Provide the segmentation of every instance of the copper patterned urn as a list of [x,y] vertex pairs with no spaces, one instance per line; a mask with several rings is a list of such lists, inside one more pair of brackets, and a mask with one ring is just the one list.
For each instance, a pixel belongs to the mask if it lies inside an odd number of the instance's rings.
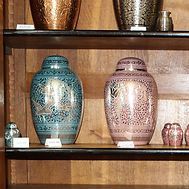
[[163,128],[161,133],[162,135],[163,144],[165,145],[169,145],[169,131],[171,127],[172,124],[170,123],[166,123]]
[[184,135],[185,133],[185,141],[187,146],[189,146],[189,125],[187,125],[186,129]]
[[71,30],[75,29],[77,22],[79,14],[81,2],[81,0],[30,0],[30,6],[33,19],[34,23],[36,29],[40,29],[59,30]]
[[116,144],[121,141],[133,141],[134,145],[145,145],[149,143],[151,139],[155,129],[157,116],[157,105],[158,95],[156,83],[152,76],[148,72],[145,64],[143,60],[137,58],[131,57],[127,57],[129,58],[124,58],[119,61],[115,72],[107,81],[105,85],[105,110],[107,122],[111,137]]
[[183,131],[179,123],[172,123],[172,124],[169,130],[169,145],[172,146],[180,146],[182,145],[183,137]]

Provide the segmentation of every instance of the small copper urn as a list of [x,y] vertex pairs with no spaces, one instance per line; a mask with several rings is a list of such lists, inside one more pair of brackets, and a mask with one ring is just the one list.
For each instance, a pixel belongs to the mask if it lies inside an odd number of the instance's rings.
[[78,19],[81,2],[81,0],[30,0],[30,3],[31,11],[34,23],[36,29],[40,29],[59,30],[71,30],[75,29],[77,22]]

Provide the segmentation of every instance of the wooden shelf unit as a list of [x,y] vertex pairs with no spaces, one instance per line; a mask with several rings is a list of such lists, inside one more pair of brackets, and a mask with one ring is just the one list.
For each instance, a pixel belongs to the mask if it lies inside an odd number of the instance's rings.
[[64,145],[60,148],[50,148],[43,145],[36,144],[32,144],[29,148],[6,148],[6,159],[25,160],[23,159],[30,160],[162,160],[167,160],[172,161],[170,160],[178,161],[180,160],[185,161],[189,161],[189,146],[173,147],[161,145],[152,145],[138,146],[134,148],[119,148],[115,145],[91,144],[82,144]]
[[[1,29],[2,39],[1,43],[5,61],[1,60],[0,89],[1,96],[0,107],[1,125],[4,125],[4,121],[16,120],[22,132],[31,138],[32,143],[38,142],[38,144],[31,144],[29,148],[0,148],[0,163],[8,162],[7,169],[0,167],[0,188],[15,189],[93,189],[123,189],[186,189],[189,185],[188,173],[189,161],[189,147],[184,145],[178,148],[154,144],[132,148],[123,149],[109,143],[112,143],[104,125],[105,120],[102,114],[103,88],[105,78],[111,73],[118,60],[124,56],[136,56],[145,60],[160,85],[160,116],[157,129],[159,133],[165,121],[175,121],[174,118],[186,125],[188,118],[189,94],[188,89],[189,67],[187,61],[189,57],[188,53],[189,47],[188,14],[185,10],[189,5],[187,1],[179,0],[173,3],[165,0],[164,8],[172,11],[176,14],[175,21],[176,30],[172,32],[129,32],[116,30],[114,16],[112,12],[112,1],[101,0],[97,1],[83,0],[81,12],[77,30],[73,31],[23,30],[7,29]],[[85,108],[86,114],[82,128],[81,136],[78,140],[82,144],[66,145],[61,148],[47,148],[39,144],[33,128],[30,113],[28,96],[31,77],[40,67],[43,58],[52,53],[68,56],[72,67],[81,77],[84,82],[86,106]],[[15,28],[16,23],[31,23],[31,18],[28,1],[21,0],[17,1],[9,0],[4,1],[0,0],[0,3],[4,2],[4,18],[2,13],[3,9],[0,5],[1,15],[0,20],[5,22],[6,28]],[[155,133],[155,143],[160,143],[159,136]],[[3,138],[4,127],[0,131],[0,137]],[[5,174],[7,182],[5,187],[5,182],[1,184]],[[6,105],[4,104],[3,97],[5,91]],[[2,70],[6,70],[4,76]],[[99,144],[93,144],[95,140]],[[3,86],[6,85],[6,91]]]
[[68,184],[62,185],[55,185],[39,184],[41,185],[33,184],[34,185],[30,184],[30,185],[23,184],[21,185],[11,185],[7,188],[10,189],[98,189],[96,188],[101,189],[187,189],[187,187],[183,186],[165,186],[145,185],[137,185],[139,186],[133,185],[118,185],[120,186],[112,185],[66,185]]
[[4,44],[6,47],[13,48],[39,49],[55,48],[64,49],[128,49],[163,50],[189,50],[189,31],[159,32],[132,32],[116,30],[86,30],[64,31],[32,30],[9,30],[7,29],[3,31],[4,37]]

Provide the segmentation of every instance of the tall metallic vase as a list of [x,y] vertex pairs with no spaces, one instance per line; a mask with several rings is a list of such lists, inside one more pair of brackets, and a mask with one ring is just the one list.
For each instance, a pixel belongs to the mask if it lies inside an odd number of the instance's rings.
[[132,141],[136,145],[145,145],[149,143],[153,135],[155,129],[157,116],[157,97],[158,97],[156,84],[153,78],[147,71],[145,63],[140,59],[132,57],[128,57],[120,60],[117,65],[117,68],[115,72],[107,81],[105,87],[105,109],[106,117],[111,136],[113,140],[116,144],[121,141]]
[[116,17],[119,29],[124,30],[132,30],[132,28],[139,27],[146,27],[146,30],[149,31],[155,30],[156,21],[158,16],[158,13],[161,9],[163,2],[163,0],[113,0],[114,6],[115,15]]
[[30,0],[30,3],[31,11],[34,23],[36,29],[40,29],[59,30],[71,30],[75,29],[77,22],[79,14],[81,2],[81,0]]
[[74,143],[78,135],[80,128],[82,119],[83,109],[83,91],[82,84],[80,80],[76,74],[69,68],[68,61],[65,57],[61,56],[53,55],[55,56],[50,56],[44,59],[42,66],[42,69],[37,72],[34,76],[32,80],[31,88],[30,93],[32,116],[35,129],[41,143],[44,144],[47,138],[60,138],[62,144],[70,144]]

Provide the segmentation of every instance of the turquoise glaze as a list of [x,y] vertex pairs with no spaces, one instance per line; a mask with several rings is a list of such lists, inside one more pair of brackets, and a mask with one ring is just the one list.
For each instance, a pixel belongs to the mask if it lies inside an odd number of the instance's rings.
[[81,81],[78,77],[74,72],[70,70],[68,61],[64,56],[53,55],[45,58],[42,65],[42,69],[36,73],[32,80],[30,95],[31,103],[32,116],[35,129],[41,143],[45,145],[46,138],[60,138],[62,144],[70,144],[74,143],[77,137],[79,132],[82,119],[83,109],[83,90]]

